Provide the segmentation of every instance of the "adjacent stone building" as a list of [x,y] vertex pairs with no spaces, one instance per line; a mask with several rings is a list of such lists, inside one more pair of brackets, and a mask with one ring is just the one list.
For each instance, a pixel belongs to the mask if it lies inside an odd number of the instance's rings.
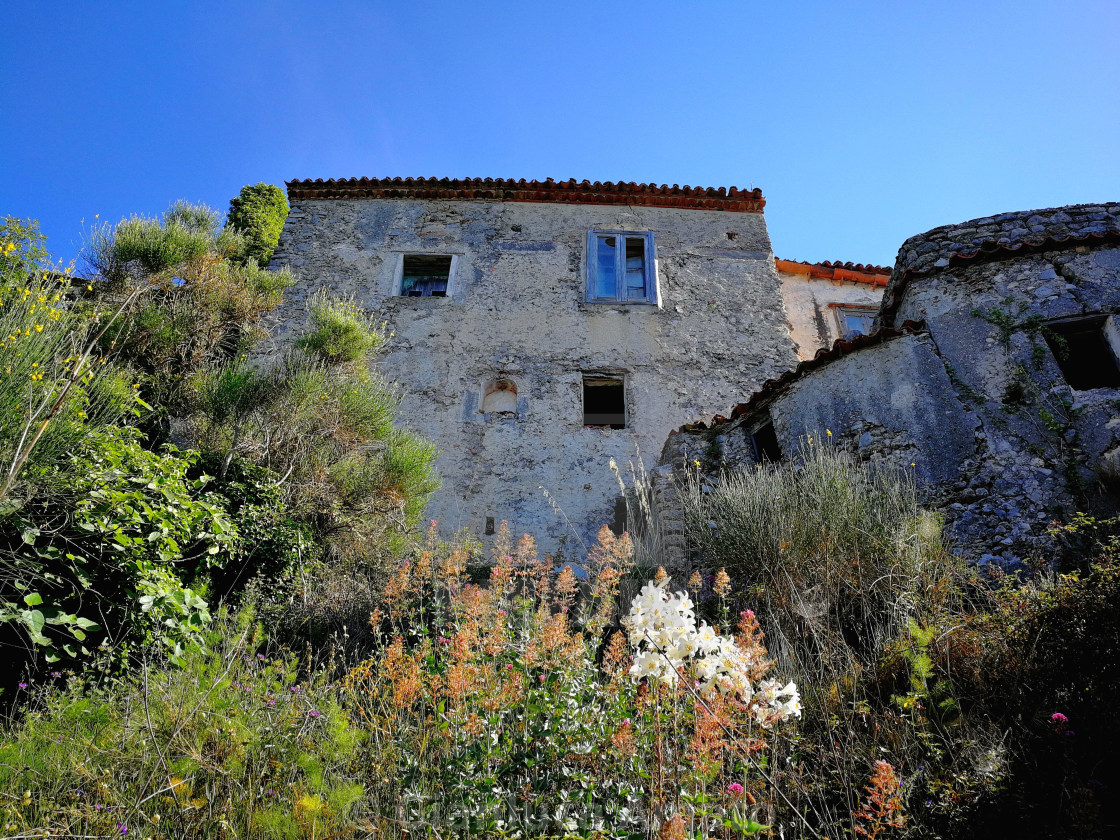
[[1113,513],[1120,498],[1120,203],[1008,213],[935,229],[907,240],[900,250],[878,314],[876,333],[840,341],[759,389],[726,418],[684,427],[670,438],[662,455],[665,465],[679,465],[714,451],[722,454],[713,469],[790,456],[808,435],[823,436],[866,460],[913,471],[927,502],[945,510],[958,548],[979,562],[1014,567],[1026,557],[1046,557],[1048,526],[1077,509]]
[[401,420],[437,444],[443,485],[427,509],[446,534],[463,527],[483,536],[505,519],[516,533],[532,533],[547,549],[590,540],[602,524],[621,524],[618,490],[609,462],[655,461],[669,431],[685,419],[708,416],[741,394],[750,393],[797,362],[758,191],[565,181],[352,179],[289,182],[290,211],[272,265],[288,265],[299,280],[278,316],[279,338],[305,324],[309,297],[322,288],[380,314],[391,337],[379,367],[387,378],[401,384]]
[[776,259],[786,316],[799,359],[804,360],[812,358],[818,350],[829,347],[837,340],[870,333],[890,272],[888,267],[836,262],[810,263]]

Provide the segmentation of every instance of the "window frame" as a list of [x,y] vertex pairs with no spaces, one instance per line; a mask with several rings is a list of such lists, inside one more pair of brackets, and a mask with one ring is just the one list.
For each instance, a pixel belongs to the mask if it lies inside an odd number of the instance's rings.
[[[429,300],[434,299],[446,299],[451,298],[458,260],[460,255],[455,253],[415,251],[397,251],[397,256],[394,275],[393,296],[397,297]],[[450,257],[451,262],[448,271],[446,286],[443,295],[408,295],[403,290],[404,279],[405,261],[407,257]]]
[[845,318],[849,316],[858,316],[862,318],[868,318],[868,330],[851,335],[852,339],[857,335],[868,335],[872,334],[875,318],[878,312],[877,307],[848,303],[832,303],[828,306],[833,310],[835,323],[838,331],[838,339],[849,340],[849,335],[853,332],[846,329]]
[[[592,228],[588,230],[586,239],[585,270],[586,279],[585,292],[585,302],[589,304],[660,306],[655,239],[653,231],[628,231],[624,230]],[[598,279],[597,245],[599,237],[613,236],[622,238],[623,246],[619,248],[616,260],[616,285],[614,297],[597,297]],[[639,238],[644,242],[645,262],[643,274],[645,297],[640,299],[629,299],[625,297],[625,238]]]

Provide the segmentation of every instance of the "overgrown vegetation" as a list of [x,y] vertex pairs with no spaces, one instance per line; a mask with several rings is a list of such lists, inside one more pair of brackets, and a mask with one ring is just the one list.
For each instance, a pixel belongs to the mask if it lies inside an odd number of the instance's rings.
[[315,297],[308,331],[282,355],[259,355],[267,318],[292,280],[285,271],[264,271],[249,250],[250,225],[181,203],[159,219],[134,218],[95,230],[85,254],[93,275],[81,280],[51,264],[35,224],[7,218],[0,226],[0,640],[12,664],[0,678],[6,716],[0,754],[0,829],[10,837],[279,838],[641,838],[1111,836],[1118,825],[1115,709],[1120,702],[1120,522],[1080,517],[1056,528],[1067,546],[1066,573],[1013,580],[976,574],[942,543],[939,517],[921,509],[909,475],[872,470],[811,439],[793,461],[714,475],[693,471],[681,487],[691,566],[672,581],[658,568],[668,547],[648,477],[635,467],[629,517],[639,547],[606,529],[579,565],[562,566],[501,526],[488,557],[467,535],[450,545],[415,531],[434,481],[432,446],[393,424],[398,395],[374,371],[383,328],[352,301]]
[[366,735],[348,722],[321,670],[306,671],[292,654],[274,648],[250,609],[237,616],[224,614],[203,632],[201,642],[184,655],[178,667],[165,667],[141,657],[127,675],[107,686],[78,676],[54,687],[48,680],[28,680],[19,686],[25,716],[23,724],[7,732],[0,753],[0,826],[5,836],[170,837],[329,837],[349,828],[363,812],[363,791],[355,759]]
[[[1064,529],[1082,573],[1017,579],[982,577],[952,556],[941,542],[939,521],[916,505],[913,484],[906,474],[875,472],[818,442],[806,444],[794,462],[726,473],[714,481],[693,473],[686,487],[687,526],[702,569],[724,564],[744,585],[744,597],[757,608],[776,666],[803,685],[804,718],[800,733],[785,746],[790,772],[782,776],[794,799],[822,825],[896,835],[962,837],[1040,832],[1049,837],[1108,837],[1120,818],[1111,796],[1119,780],[1109,758],[1118,745],[1108,712],[1120,698],[1120,662],[1116,661],[1118,587],[1116,525],[1082,518]],[[884,760],[899,780],[891,799],[883,790]],[[903,815],[909,829],[889,825]]]
[[272,184],[258,183],[243,187],[239,195],[231,200],[227,224],[241,233],[245,240],[245,245],[240,259],[246,260],[253,259],[261,268],[268,265],[278,242],[289,208],[284,191]]
[[[6,333],[0,379],[0,506],[0,641],[23,652],[23,667],[35,669],[40,658],[80,663],[98,649],[111,651],[115,667],[126,669],[134,651],[163,647],[175,662],[198,640],[218,599],[236,599],[251,584],[270,591],[268,607],[293,641],[313,630],[292,603],[336,569],[366,580],[371,597],[378,587],[379,569],[401,550],[433,484],[432,447],[393,425],[396,396],[370,366],[380,339],[373,324],[349,305],[349,317],[365,325],[364,341],[343,360],[311,349],[260,365],[249,360],[264,334],[263,318],[278,305],[291,279],[286,271],[264,271],[252,260],[238,261],[245,239],[206,207],[178,203],[158,220],[138,217],[95,228],[83,256],[94,275],[75,283],[70,272],[51,267],[35,225],[10,219],[0,228],[3,275],[0,279],[0,313]],[[17,658],[6,684],[9,698],[21,667]],[[307,337],[312,344],[324,328],[316,323]],[[322,307],[341,311],[344,304],[323,299]]]

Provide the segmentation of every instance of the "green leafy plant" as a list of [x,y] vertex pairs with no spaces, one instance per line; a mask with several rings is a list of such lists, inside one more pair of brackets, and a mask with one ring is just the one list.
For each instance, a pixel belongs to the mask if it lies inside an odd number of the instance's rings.
[[[66,473],[71,486],[65,495],[58,493],[33,520],[26,512],[7,518],[2,529],[14,592],[36,585],[37,610],[44,620],[23,621],[34,643],[46,649],[47,658],[87,655],[86,634],[103,629],[119,641],[130,635],[166,644],[176,657],[196,638],[209,617],[207,604],[189,585],[189,581],[204,580],[207,569],[224,566],[240,540],[236,528],[217,498],[206,493],[207,477],[189,478],[197,456],[170,448],[159,454],[142,448],[138,431],[111,427],[91,432],[70,463],[57,469]],[[62,522],[46,529],[36,523],[53,520],[51,509]],[[60,632],[49,632],[54,624]]]
[[326,669],[301,667],[294,657],[269,647],[252,610],[235,615],[223,613],[203,633],[203,644],[184,653],[177,668],[150,661],[138,665],[131,674],[100,687],[78,677],[63,685],[29,683],[21,689],[29,713],[4,725],[0,746],[0,826],[6,835],[154,836],[212,838],[235,836],[267,838],[353,836],[364,814],[364,792],[354,759],[365,735],[352,727],[335,700]]
[[296,341],[298,346],[330,363],[356,362],[365,358],[381,346],[383,339],[375,327],[373,320],[352,301],[335,299],[325,295],[320,295],[310,303],[311,330]]
[[227,225],[240,233],[245,238],[245,245],[240,260],[254,260],[262,267],[267,266],[280,237],[289,207],[284,191],[272,184],[258,183],[242,187],[239,195],[231,200]]

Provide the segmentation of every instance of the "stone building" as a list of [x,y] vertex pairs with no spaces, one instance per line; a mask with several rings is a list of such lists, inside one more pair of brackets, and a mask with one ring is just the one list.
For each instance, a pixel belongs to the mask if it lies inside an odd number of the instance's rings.
[[427,508],[446,534],[464,526],[483,536],[505,519],[516,533],[532,533],[547,548],[590,540],[601,525],[619,519],[618,490],[609,462],[655,461],[668,432],[684,419],[708,416],[739,394],[749,393],[796,363],[759,191],[565,181],[352,179],[339,181],[294,181],[287,184],[291,208],[272,265],[289,265],[298,279],[277,319],[279,337],[305,324],[309,297],[322,288],[381,314],[392,337],[379,366],[386,377],[401,384],[401,420],[437,444],[443,486]]
[[890,268],[850,263],[809,263],[775,259],[787,318],[799,360],[811,359],[818,350],[829,347],[837,340],[869,333],[890,274]]
[[1111,514],[1120,499],[1120,203],[1010,213],[937,228],[903,243],[879,309],[876,333],[839,341],[756,391],[725,418],[684,427],[669,438],[662,457],[665,465],[680,465],[705,452],[721,452],[719,468],[790,456],[807,435],[822,435],[866,460],[912,470],[927,502],[945,510],[957,546],[976,561],[1013,567],[1027,556],[1046,556],[1048,523],[1081,508]]

